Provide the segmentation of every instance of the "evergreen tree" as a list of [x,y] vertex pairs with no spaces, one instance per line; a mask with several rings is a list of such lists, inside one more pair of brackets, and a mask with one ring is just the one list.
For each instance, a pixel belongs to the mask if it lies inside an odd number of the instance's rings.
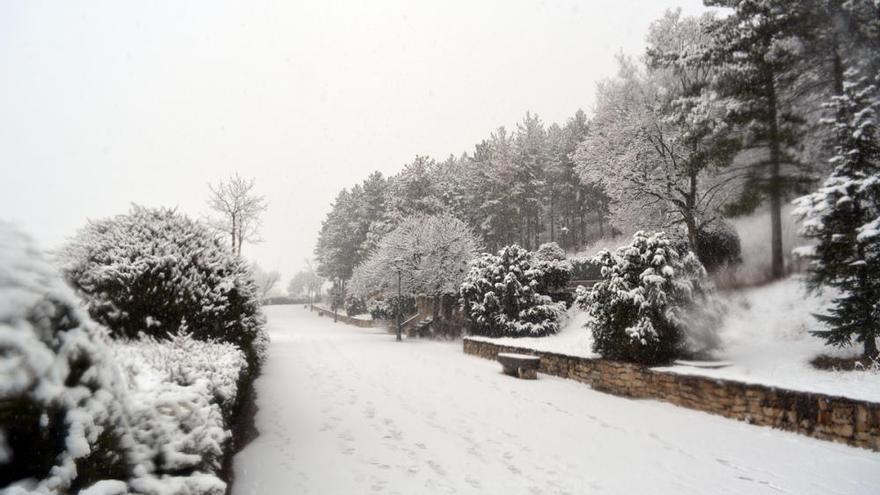
[[714,44],[707,52],[708,58],[722,70],[716,89],[730,100],[730,120],[738,125],[746,149],[759,150],[759,158],[741,166],[747,174],[741,197],[728,209],[728,213],[745,212],[755,208],[766,198],[769,202],[771,221],[771,262],[773,278],[784,276],[781,211],[783,201],[788,194],[801,188],[809,180],[797,152],[803,137],[803,118],[796,110],[792,100],[787,98],[786,89],[795,86],[801,73],[799,64],[809,39],[805,37],[807,18],[805,10],[793,8],[792,2],[781,0],[705,0],[706,5],[732,8],[732,14],[715,20],[708,28]]
[[853,338],[863,344],[865,357],[876,358],[878,354],[876,339],[880,334],[880,137],[877,120],[880,115],[880,101],[876,85],[848,70],[843,85],[843,94],[833,98],[830,107],[833,118],[828,121],[835,137],[834,157],[830,160],[835,169],[819,190],[796,200],[795,214],[803,219],[802,234],[817,241],[817,245],[797,250],[811,259],[807,285],[814,291],[822,287],[832,287],[840,291],[828,313],[815,316],[831,328],[812,332],[826,339],[828,344],[841,346],[850,344]]

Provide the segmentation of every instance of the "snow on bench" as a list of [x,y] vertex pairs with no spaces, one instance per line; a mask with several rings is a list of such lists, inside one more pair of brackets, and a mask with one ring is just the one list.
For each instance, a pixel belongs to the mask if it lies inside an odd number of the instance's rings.
[[673,364],[682,366],[686,366],[690,367],[708,369],[718,369],[728,367],[732,365],[732,362],[722,361],[705,361],[683,360],[676,360]]
[[524,379],[536,379],[540,360],[539,356],[511,353],[497,353],[497,359],[502,365],[504,373],[513,376]]

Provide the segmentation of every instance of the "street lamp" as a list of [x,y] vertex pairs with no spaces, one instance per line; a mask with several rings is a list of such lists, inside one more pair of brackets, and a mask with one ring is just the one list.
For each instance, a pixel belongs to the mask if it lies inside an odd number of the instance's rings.
[[397,324],[396,341],[402,341],[402,317],[401,312],[402,290],[402,274],[401,265],[403,261],[401,258],[395,258],[393,265],[397,272],[398,277],[398,295],[396,307]]

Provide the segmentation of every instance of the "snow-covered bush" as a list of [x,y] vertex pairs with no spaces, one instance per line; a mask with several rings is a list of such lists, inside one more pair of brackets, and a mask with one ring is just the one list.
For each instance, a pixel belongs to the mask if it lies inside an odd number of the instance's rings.
[[147,368],[155,370],[154,377],[163,382],[174,383],[181,386],[189,386],[203,380],[206,384],[208,393],[226,411],[232,407],[238,394],[238,379],[240,373],[247,365],[244,353],[235,346],[229,343],[197,340],[187,333],[178,333],[163,341],[148,337],[135,340],[125,340],[114,342],[112,347],[121,368],[130,376],[136,376]]
[[348,316],[354,316],[363,314],[367,312],[367,308],[366,303],[362,298],[354,296],[350,294],[345,297],[345,311]]
[[228,414],[238,399],[240,377],[247,366],[243,352],[233,344],[198,341],[185,334],[175,335],[168,341],[154,340],[112,341],[106,328],[93,321],[59,273],[24,236],[0,222],[0,446],[0,484],[9,495],[86,493],[129,494],[223,495],[227,486],[217,475],[229,447]]
[[594,259],[602,266],[602,279],[589,290],[579,287],[578,304],[590,314],[593,320],[589,325],[592,329],[594,350],[606,358],[648,364],[666,363],[685,354],[708,351],[717,342],[718,306],[704,268],[692,253],[681,254],[675,249],[672,241],[663,233],[650,234],[639,232],[634,235],[631,245],[621,247],[614,253],[602,250]]
[[742,250],[739,236],[732,228],[724,224],[715,224],[707,227],[697,233],[695,241],[696,245],[693,249],[701,262],[708,272],[714,272],[719,269],[735,265],[741,262]]
[[139,491],[150,493],[162,487],[176,487],[172,493],[223,493],[226,485],[215,476],[219,470],[230,439],[229,424],[238,399],[239,378],[246,366],[245,355],[233,344],[194,340],[189,334],[177,334],[168,341],[158,341],[152,338],[115,342],[112,347],[118,363],[128,380],[130,388],[130,419],[132,435],[136,445],[133,456],[136,460],[135,479],[131,484]]
[[540,257],[516,245],[512,245],[501,249],[497,255],[486,253],[474,261],[460,289],[460,295],[464,312],[470,322],[470,333],[494,337],[505,336],[542,336],[559,332],[558,318],[565,309],[565,303],[554,302],[548,293],[561,288],[567,283],[570,265],[567,261],[545,256],[548,250]]
[[538,278],[538,285],[534,288],[540,293],[549,293],[565,286],[571,278],[572,270],[572,264],[567,258],[563,249],[555,242],[541,244],[534,254],[534,259],[535,267],[541,271],[543,275]]
[[[374,320],[392,320],[396,318],[398,307],[398,296],[392,296],[381,299],[371,299],[367,301],[367,310],[371,315]],[[417,309],[415,298],[411,296],[403,296],[400,300],[400,311],[401,315],[410,315],[415,313]]]
[[64,274],[86,299],[89,312],[95,320],[107,326],[115,336],[133,338],[143,332],[160,340],[184,330],[199,340],[214,339],[234,344],[244,351],[250,364],[249,374],[254,375],[264,355],[267,340],[259,307],[258,290],[246,263],[238,256],[231,253],[210,228],[173,210],[133,206],[129,213],[91,222],[76,235],[61,252],[60,259]]
[[102,479],[127,479],[130,466],[126,453],[133,442],[127,431],[125,387],[118,369],[113,362],[105,329],[94,323],[80,306],[74,292],[65,284],[57,271],[33,245],[29,239],[6,224],[0,223],[0,372],[0,486],[14,485],[7,490],[12,493],[71,493]]

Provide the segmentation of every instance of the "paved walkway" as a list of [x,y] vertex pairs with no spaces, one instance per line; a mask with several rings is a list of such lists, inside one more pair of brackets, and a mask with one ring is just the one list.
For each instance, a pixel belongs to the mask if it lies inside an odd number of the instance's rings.
[[265,373],[257,382],[259,408],[257,423],[261,436],[236,457],[234,495],[313,494],[317,495],[383,493],[411,495],[441,493],[529,494],[637,493],[676,494],[857,494],[880,493],[880,454],[741,423],[657,402],[630,400],[592,391],[585,385],[542,375],[535,381],[518,380],[501,374],[499,364],[462,354],[461,344],[412,340],[399,343],[380,330],[356,328],[318,317],[299,306],[273,306],[267,308],[272,343]]

